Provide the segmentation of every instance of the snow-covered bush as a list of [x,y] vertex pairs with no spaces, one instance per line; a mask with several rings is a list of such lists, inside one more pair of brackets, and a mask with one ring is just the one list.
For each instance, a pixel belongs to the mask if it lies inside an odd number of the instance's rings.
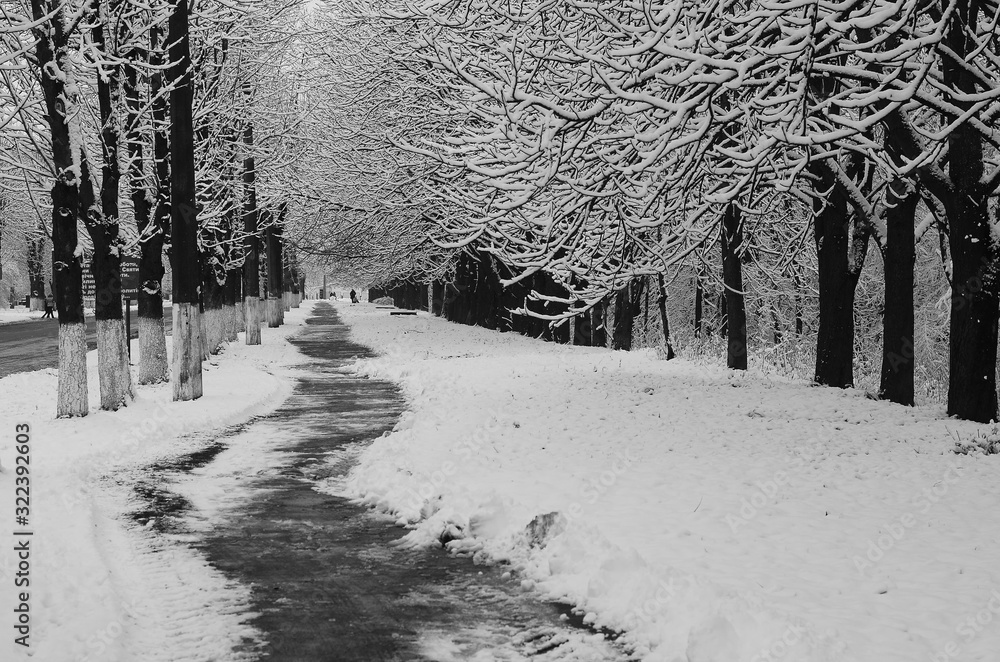
[[967,439],[957,438],[953,452],[957,454],[970,455],[968,454],[982,453],[988,455],[1000,455],[1000,427],[994,423],[988,431],[984,430],[977,430],[973,436]]

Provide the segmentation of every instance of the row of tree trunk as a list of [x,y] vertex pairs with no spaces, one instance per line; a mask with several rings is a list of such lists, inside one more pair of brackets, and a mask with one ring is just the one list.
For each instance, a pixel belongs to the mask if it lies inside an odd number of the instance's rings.
[[[84,416],[89,408],[82,281],[84,263],[76,227],[86,227],[94,247],[92,269],[95,288],[101,407],[112,410],[127,404],[134,395],[123,318],[118,198],[121,179],[119,147],[120,125],[128,145],[130,194],[140,238],[139,287],[140,384],[164,382],[169,374],[175,400],[190,400],[202,396],[201,361],[245,329],[247,344],[260,344],[259,236],[252,126],[248,124],[245,131],[243,246],[237,244],[234,212],[222,228],[205,229],[199,226],[195,171],[193,92],[187,1],[173,2],[166,37],[155,26],[150,29],[150,53],[117,53],[109,43],[125,43],[109,33],[113,25],[125,26],[110,20],[123,0],[88,0],[88,21],[69,21],[67,5],[56,1],[33,0],[35,48],[50,131],[56,180],[52,189],[52,242],[53,286],[59,318],[59,376],[57,416]],[[106,56],[96,80],[101,124],[102,172],[100,192],[95,191],[85,150],[74,153],[71,122],[78,103],[71,30],[87,25],[97,53]],[[268,252],[277,251],[268,274],[271,293],[281,293],[281,310],[298,304],[298,280],[293,258],[286,269],[280,233],[287,207],[281,206],[278,221],[266,226]],[[149,87],[154,128],[151,142],[155,187],[151,193],[143,169],[145,143],[139,118],[144,102],[140,99],[135,62],[150,63]],[[163,251],[167,244],[173,268],[173,364],[168,368],[163,319]],[[41,241],[31,245],[31,261],[41,262]],[[32,300],[44,297],[43,287],[32,279]],[[221,233],[208,244],[220,248],[202,250],[206,233]],[[287,270],[294,278],[281,278]]]

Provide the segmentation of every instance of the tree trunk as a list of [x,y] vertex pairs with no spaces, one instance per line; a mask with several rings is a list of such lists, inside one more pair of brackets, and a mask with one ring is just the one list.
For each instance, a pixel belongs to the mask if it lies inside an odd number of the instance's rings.
[[27,265],[29,281],[29,310],[38,311],[44,310],[45,293],[44,260],[44,235],[28,239],[28,248]]
[[[150,93],[153,99],[155,175],[158,183],[152,191],[145,180],[143,138],[139,123],[142,104],[137,87],[137,72],[134,66],[127,65],[125,71],[125,94],[128,107],[128,132],[129,174],[131,185],[131,199],[140,240],[138,308],[139,367],[138,384],[154,384],[167,382],[169,375],[163,315],[162,280],[165,272],[162,258],[164,238],[168,222],[168,185],[167,140],[162,128],[166,118],[166,103],[159,93],[162,88],[162,75],[158,69],[150,78]],[[151,53],[159,48],[159,29],[153,26],[150,31]],[[151,62],[162,65],[162,56],[150,57]],[[155,212],[150,200],[155,191],[156,198]],[[139,60],[141,55],[135,52],[134,59]]]
[[203,270],[202,287],[205,352],[209,354],[217,354],[226,339],[226,319],[223,308],[225,298],[226,284],[219,284],[219,276],[225,274],[213,259],[203,255]]
[[[95,314],[96,318],[101,409],[114,411],[127,404],[134,396],[129,361],[129,340],[125,334],[121,288],[121,251],[123,242],[119,238],[119,205],[120,179],[118,121],[117,114],[120,108],[119,67],[104,63],[97,81],[99,107],[101,122],[102,162],[101,203],[99,211],[93,201],[93,189],[85,157],[81,157],[82,186],[85,193],[82,199],[87,228],[94,246],[92,269],[95,285]],[[104,27],[111,9],[97,0],[92,0],[93,17],[97,18],[91,32],[96,49],[114,59],[118,54],[108,51]]]
[[224,309],[226,320],[226,342],[235,342],[238,338],[238,333],[243,330],[244,319],[240,308],[241,294],[241,281],[242,275],[239,269],[231,269],[227,271],[226,284],[224,290]]
[[590,345],[597,347],[606,347],[608,343],[607,334],[607,329],[605,324],[606,312],[608,306],[606,297],[593,306],[590,313]]
[[[996,274],[998,269],[997,251],[989,217],[988,193],[980,183],[985,170],[984,142],[980,134],[965,122],[952,131],[948,139],[949,176],[954,190],[944,201],[948,214],[953,270],[950,330],[950,372],[947,413],[964,419],[986,423],[997,419],[996,366],[1000,301]],[[962,60],[979,47],[971,34],[978,24],[980,3],[969,0],[959,0],[945,38],[946,44],[958,57],[958,63],[946,55],[943,59],[943,78],[946,86],[964,95],[974,96],[981,94],[975,74]],[[966,110],[975,102],[967,99],[954,99],[954,104]]]
[[803,306],[802,287],[801,279],[798,264],[793,260],[791,264],[794,291],[794,299],[795,331],[796,335],[800,337],[804,332]]
[[33,17],[39,26],[33,32],[37,40],[35,49],[46,106],[46,118],[50,128],[53,159],[56,179],[51,192],[53,205],[52,222],[54,292],[59,316],[59,359],[57,417],[86,416],[89,408],[86,363],[87,346],[82,294],[82,264],[76,252],[78,244],[77,227],[79,216],[79,181],[74,164],[68,119],[71,99],[66,87],[74,85],[74,66],[69,46],[69,36],[63,31],[68,22],[64,6],[50,20],[44,20],[49,12],[42,0],[31,0]]
[[887,236],[884,257],[885,299],[882,364],[881,369],[880,397],[900,404],[914,406],[914,302],[913,298],[915,251],[914,221],[919,195],[905,180],[895,179],[889,186],[887,201],[889,206],[886,213]]
[[717,308],[719,316],[718,332],[720,337],[724,339],[728,337],[729,333],[729,321],[727,307],[727,299],[724,285],[723,290],[719,294],[717,302]]
[[694,334],[696,338],[700,338],[703,333],[703,304],[704,294],[702,280],[701,268],[699,267],[695,277],[695,293],[694,316]]
[[244,140],[245,150],[243,179],[244,185],[244,230],[245,234],[244,247],[245,254],[244,263],[244,288],[245,340],[246,345],[261,345],[259,292],[260,286],[259,274],[260,270],[259,255],[258,212],[257,205],[253,126],[248,122],[244,129]]
[[[117,236],[117,222],[105,222],[105,217],[97,208],[91,177],[85,154],[81,156],[81,169],[80,201],[82,213],[88,217],[86,226],[95,245],[91,270],[95,285],[95,308],[99,379],[101,398],[101,409],[114,411],[127,404],[134,395],[128,358],[127,340],[125,335],[120,277],[120,243]],[[102,199],[110,179],[105,172]],[[117,214],[117,199],[110,205],[112,212]],[[117,184],[111,185],[117,198]]]
[[280,208],[278,233],[277,237],[279,244],[280,257],[282,270],[283,312],[280,320],[284,323],[284,314],[297,306],[296,296],[298,291],[298,279],[294,261],[291,250],[283,239],[283,230],[287,214],[287,206],[284,202]]
[[666,359],[671,360],[676,356],[672,345],[669,322],[666,307],[667,295],[663,273],[657,274],[658,290],[657,302],[663,331],[664,343],[666,351]]
[[169,21],[169,42],[170,76],[173,86],[170,96],[171,200],[171,250],[174,310],[172,367],[173,401],[197,400],[203,393],[201,358],[202,349],[199,298],[200,273],[197,241],[199,228],[197,219],[193,119],[193,93],[188,22],[188,4],[186,0],[175,0]]
[[631,291],[634,284],[630,283],[617,292],[615,296],[614,317],[613,339],[612,350],[631,350],[633,325],[633,311],[631,303]]
[[817,247],[819,278],[819,328],[817,336],[817,352],[815,381],[822,385],[846,388],[853,386],[854,315],[855,290],[861,269],[851,269],[849,249],[851,221],[846,190],[837,180],[830,167],[820,161],[811,166],[811,172],[818,178],[813,189],[827,192],[825,199],[814,201],[815,236]]
[[418,310],[425,311],[429,310],[428,288],[426,284],[418,284],[416,294],[416,305]]
[[266,228],[265,233],[267,256],[268,295],[268,327],[274,328],[281,327],[284,310],[284,297],[281,235],[281,230],[274,222]]
[[741,211],[735,204],[729,204],[724,212],[722,228],[723,277],[725,289],[725,310],[728,342],[727,357],[727,366],[732,369],[747,370],[747,336],[745,302],[743,287],[742,268],[742,250],[743,241]]

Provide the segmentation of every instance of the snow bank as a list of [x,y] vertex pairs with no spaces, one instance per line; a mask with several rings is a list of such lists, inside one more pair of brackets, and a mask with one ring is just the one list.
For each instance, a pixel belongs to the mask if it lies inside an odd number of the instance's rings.
[[373,306],[338,305],[357,341],[377,349],[383,356],[356,362],[357,373],[400,382],[412,407],[393,431],[362,451],[351,477],[327,487],[387,511],[410,528],[405,545],[445,544],[454,551],[512,563],[512,580],[575,605],[592,625],[624,632],[621,639],[641,659],[675,662],[828,661],[993,660],[1000,647],[1000,585],[996,556],[1000,522],[1000,457],[952,455],[955,435],[970,435],[978,426],[945,418],[938,408],[909,408],[866,399],[860,391],[814,388],[805,383],[658,360],[650,353],[561,346],[449,323],[429,316],[393,317]]
[[[100,412],[95,350],[89,356],[91,414],[83,419],[54,420],[58,371],[52,369],[13,375],[0,380],[0,493],[4,494],[3,519],[4,548],[14,537],[14,425],[30,424],[31,510],[30,649],[12,644],[15,558],[8,550],[0,556],[0,579],[5,629],[3,649],[44,661],[233,660],[232,648],[257,636],[246,623],[247,589],[232,585],[194,550],[180,542],[150,533],[123,516],[135,507],[132,488],[143,467],[156,460],[177,456],[201,447],[208,431],[237,423],[277,407],[291,391],[290,367],[302,357],[285,339],[303,323],[311,306],[305,305],[287,314],[285,327],[263,330],[263,345],[251,348],[234,342],[204,365],[204,397],[194,402],[174,403],[169,385],[138,386],[138,398],[119,412]],[[138,342],[133,340],[133,356],[138,357]]]
[[40,311],[31,311],[24,307],[19,306],[12,309],[0,307],[0,325],[9,324],[39,319],[43,313]]

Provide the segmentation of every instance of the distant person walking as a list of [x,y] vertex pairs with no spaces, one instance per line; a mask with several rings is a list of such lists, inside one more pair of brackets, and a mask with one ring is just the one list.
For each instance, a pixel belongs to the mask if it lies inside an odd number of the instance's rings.
[[55,305],[54,298],[51,294],[45,298],[44,303],[44,312],[42,318],[54,318],[54,309]]
[[359,303],[356,292],[352,289],[350,292],[350,296],[352,304],[353,303]]

